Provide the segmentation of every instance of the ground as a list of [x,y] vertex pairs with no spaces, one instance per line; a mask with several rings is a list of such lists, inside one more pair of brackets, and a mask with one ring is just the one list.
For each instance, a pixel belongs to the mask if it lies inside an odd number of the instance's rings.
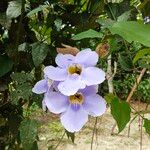
[[[117,135],[118,134],[111,135],[111,131],[113,126],[115,122],[113,118],[110,113],[110,109],[108,108],[106,113],[101,117],[99,117],[97,121],[96,132],[94,135],[93,150],[141,150],[140,148],[141,136],[139,135],[142,135],[142,150],[150,150],[150,137],[149,135],[145,133],[145,130],[146,129],[142,128],[142,133],[140,129],[141,127],[142,126],[138,123],[142,120],[138,117],[134,120],[130,127],[130,134],[129,138],[128,135],[129,123],[126,127],[121,133]],[[95,118],[90,117],[88,122],[81,131],[75,134],[75,143],[73,144],[70,139],[69,141],[66,135],[65,135],[62,140],[61,138],[64,132],[63,128],[59,122],[59,118],[56,116],[52,114],[48,113],[44,113],[44,114],[38,117],[38,118],[43,124],[39,130],[39,140],[38,144],[39,146],[39,150],[52,150],[57,148],[57,150],[89,150],[91,149],[91,145],[93,130],[95,122]],[[140,104],[138,109],[144,109],[146,104]],[[146,115],[145,116],[150,119],[150,114]],[[114,131],[114,133],[117,133],[117,126]],[[138,108],[137,104],[134,104],[134,107]],[[133,114],[132,117],[133,119]]]

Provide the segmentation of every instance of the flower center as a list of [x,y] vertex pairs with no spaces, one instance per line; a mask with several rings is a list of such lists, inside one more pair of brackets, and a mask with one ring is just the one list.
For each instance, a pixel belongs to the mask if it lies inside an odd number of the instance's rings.
[[49,79],[48,80],[48,86],[51,86],[53,82],[53,80]]
[[83,95],[81,93],[77,93],[74,95],[69,96],[69,102],[72,104],[80,104],[81,105],[83,103],[84,99]]
[[80,75],[82,70],[81,66],[77,64],[73,65],[70,65],[68,68],[68,73],[72,75],[72,74],[76,73],[76,74]]

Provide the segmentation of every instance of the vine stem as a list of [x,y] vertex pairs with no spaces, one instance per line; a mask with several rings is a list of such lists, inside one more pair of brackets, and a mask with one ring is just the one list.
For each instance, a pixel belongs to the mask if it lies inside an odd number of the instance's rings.
[[61,137],[59,141],[55,147],[54,150],[56,150],[60,144],[65,135],[65,132],[64,132]]
[[96,129],[97,121],[98,120],[96,116],[94,127],[92,135],[91,148],[91,150],[93,149],[94,134]]
[[130,121],[128,129],[128,137],[130,137],[130,130],[132,122],[136,119],[138,115],[135,115],[133,119]]
[[143,68],[138,78],[137,79],[137,80],[132,88],[132,89],[128,96],[126,100],[126,102],[129,102],[131,98],[132,97],[134,92],[139,84],[142,78],[146,71],[146,68]]
[[143,133],[143,128],[142,123],[143,125],[143,118],[141,118],[141,122],[140,133],[140,150],[142,150],[143,135],[142,136]]

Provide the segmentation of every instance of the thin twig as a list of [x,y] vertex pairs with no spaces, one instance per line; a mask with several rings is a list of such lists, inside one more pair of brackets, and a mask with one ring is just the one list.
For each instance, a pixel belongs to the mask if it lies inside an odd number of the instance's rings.
[[57,149],[65,135],[65,131],[57,144],[54,149],[55,150]]
[[131,98],[133,95],[133,94],[141,80],[146,71],[146,68],[143,68],[138,78],[137,79],[137,80],[132,88],[132,89],[128,96],[126,100],[126,102],[129,102]]
[[[140,150],[142,150],[143,136],[143,122],[144,114],[142,115],[143,117],[141,117],[141,122],[140,135]],[[149,103],[147,105],[146,103],[145,112],[148,108]]]
[[133,119],[130,121],[128,129],[128,138],[130,135],[130,131],[131,123],[135,120],[138,115],[135,115]]
[[91,148],[91,150],[93,149],[94,134],[96,129],[97,122],[97,118],[96,116],[94,127],[92,135]]
[[140,135],[140,150],[142,150],[142,146],[143,136],[142,137],[143,129],[142,125],[143,123],[143,118],[141,118],[141,122]]

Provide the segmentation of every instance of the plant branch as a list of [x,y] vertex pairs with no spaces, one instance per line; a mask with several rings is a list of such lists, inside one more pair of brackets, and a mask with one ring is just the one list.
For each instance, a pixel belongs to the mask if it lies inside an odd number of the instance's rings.
[[97,118],[96,116],[94,127],[92,135],[91,148],[91,150],[93,149],[93,145],[94,137],[95,132],[97,123]]
[[130,101],[132,96],[133,96],[134,93],[142,78],[146,71],[146,68],[143,68],[140,74],[137,79],[137,80],[131,90],[126,100],[126,102],[129,102]]

